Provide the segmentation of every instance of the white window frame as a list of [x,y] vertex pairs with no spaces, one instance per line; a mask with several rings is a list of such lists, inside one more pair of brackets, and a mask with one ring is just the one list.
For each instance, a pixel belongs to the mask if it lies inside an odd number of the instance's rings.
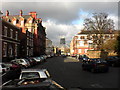
[[13,29],[10,29],[10,37],[13,38]]
[[16,33],[15,38],[17,41],[18,39],[18,31],[15,31],[15,35]]
[[27,57],[29,54],[29,48],[27,46]]
[[12,44],[10,48],[10,45],[8,49],[9,55],[11,58],[13,55],[13,49]]
[[82,53],[82,49],[78,49],[78,52],[81,53]]
[[3,57],[6,57],[7,55],[7,42],[3,42],[3,50],[4,52]]
[[8,27],[4,26],[4,36],[7,36],[7,33]]
[[18,48],[17,50],[18,45],[16,43],[15,45],[15,56],[17,56],[17,52]]
[[84,52],[87,53],[88,48],[87,50],[86,48]]

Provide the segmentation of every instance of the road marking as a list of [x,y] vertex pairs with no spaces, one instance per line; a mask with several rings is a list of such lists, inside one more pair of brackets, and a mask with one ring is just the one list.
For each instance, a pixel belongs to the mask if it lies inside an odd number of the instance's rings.
[[64,59],[64,62],[79,62],[79,60],[73,57],[68,57]]
[[13,80],[10,80],[6,82],[1,85],[0,86],[1,87],[8,83],[12,81]]
[[103,86],[99,84],[91,84],[90,86],[97,88],[103,88]]
[[0,77],[4,76],[6,73],[5,73],[1,75],[0,76]]

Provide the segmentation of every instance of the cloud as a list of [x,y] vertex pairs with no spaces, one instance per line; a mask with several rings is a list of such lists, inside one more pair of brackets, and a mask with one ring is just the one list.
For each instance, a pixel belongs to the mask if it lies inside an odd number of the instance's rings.
[[48,20],[47,22],[43,22],[43,25],[48,28],[46,28],[47,37],[52,40],[55,45],[59,45],[60,41],[60,37],[65,37],[67,45],[68,44],[69,44],[72,39],[72,37],[76,34],[82,29],[83,29],[83,26],[79,25],[72,25],[58,24],[55,22]]
[[118,24],[117,26],[118,19],[117,21],[118,11],[118,3],[116,2],[3,2],[2,5],[2,11],[5,15],[6,10],[9,10],[11,15],[18,15],[20,10],[23,10],[23,14],[27,15],[28,13],[32,11],[36,11],[38,16],[36,17],[41,18],[42,18],[43,22],[43,26],[45,26],[46,27],[47,37],[51,39],[55,45],[59,44],[60,36],[65,36],[67,43],[69,43],[73,36],[79,32],[83,27],[83,23],[85,18],[90,18],[92,13],[97,12],[95,13],[103,12],[108,13],[113,20],[115,21],[115,25],[117,28]]
[[118,30],[118,16],[112,14],[107,17],[111,19],[112,19],[114,23],[115,29]]

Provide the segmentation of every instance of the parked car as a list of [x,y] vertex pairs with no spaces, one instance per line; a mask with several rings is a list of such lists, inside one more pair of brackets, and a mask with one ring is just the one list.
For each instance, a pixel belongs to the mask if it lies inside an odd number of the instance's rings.
[[39,57],[41,60],[41,62],[45,61],[45,57],[41,56]]
[[51,56],[52,55],[47,55],[47,58],[50,58]]
[[10,68],[10,70],[17,70],[21,69],[21,66],[18,64],[8,62],[4,64],[6,65],[5,66]]
[[19,79],[24,79],[37,78],[50,78],[50,75],[46,69],[25,69],[21,71],[21,74]]
[[97,59],[90,58],[89,61],[86,61],[82,63],[82,68],[83,70],[87,70],[93,72],[108,72],[109,71],[109,67],[107,63],[104,59],[98,58],[100,59],[96,58]]
[[26,68],[30,67],[30,63],[25,59],[17,59],[10,61],[13,63],[19,64],[22,68]]
[[86,61],[90,60],[88,59],[90,58],[86,55],[79,55],[78,59],[83,62]]
[[106,60],[107,62],[110,66],[120,66],[120,57],[116,56],[109,56],[109,58],[108,56]]
[[4,63],[0,63],[0,74],[6,73],[6,72],[10,71],[10,67],[7,67]]
[[29,61],[30,65],[31,66],[32,66],[36,65],[36,61],[32,58],[28,57],[25,58]]
[[55,90],[53,89],[57,90],[55,89],[60,90],[65,90],[63,87],[51,79],[49,74],[47,70],[45,69],[24,69],[26,70],[22,70],[20,77],[20,78],[13,81],[12,80],[3,84],[2,89],[3,90],[16,90],[20,89],[18,90],[24,90],[22,89],[27,90],[35,90],[33,89],[38,90]]
[[47,59],[47,55],[41,55],[45,58],[43,59]]
[[34,60],[38,63],[42,62],[42,59],[38,57],[33,57]]

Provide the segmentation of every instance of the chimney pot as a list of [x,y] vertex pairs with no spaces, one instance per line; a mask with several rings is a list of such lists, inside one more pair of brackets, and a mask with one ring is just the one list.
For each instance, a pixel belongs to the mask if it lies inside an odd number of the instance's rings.
[[6,14],[6,16],[9,16],[9,11],[7,9]]
[[23,12],[24,11],[20,10],[20,16],[22,16]]

